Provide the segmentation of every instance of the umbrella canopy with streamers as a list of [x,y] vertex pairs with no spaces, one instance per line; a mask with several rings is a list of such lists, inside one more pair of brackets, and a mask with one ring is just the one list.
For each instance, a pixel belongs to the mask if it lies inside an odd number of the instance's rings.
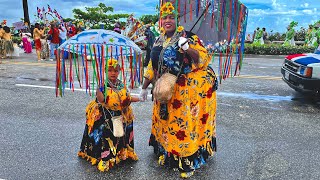
[[[127,37],[120,34],[114,31],[107,30],[101,29],[95,29],[91,30],[87,30],[80,33],[72,37],[65,42],[59,46],[59,49],[63,49],[67,50],[71,46],[75,45],[80,47],[86,45],[95,45],[102,46],[102,45],[111,47],[112,45],[112,54],[117,54],[117,49],[119,50],[121,46],[123,50],[124,49],[131,49],[137,53],[140,54],[142,53],[141,49],[131,40]],[[81,53],[81,48],[79,48],[77,53]],[[111,54],[111,49],[110,52]]]
[[142,64],[142,50],[132,41],[128,38],[116,32],[102,29],[98,29],[94,30],[90,30],[84,31],[74,36],[59,46],[57,52],[56,75],[56,96],[62,96],[64,93],[64,89],[69,86],[70,89],[74,90],[76,84],[81,88],[85,88],[87,93],[94,95],[95,86],[103,89],[108,80],[108,60],[112,58],[118,60],[118,63],[121,67],[120,79],[122,79],[125,85],[127,80],[129,81],[132,89],[137,83],[142,83],[142,75],[143,71]]
[[238,0],[159,0],[160,5],[170,1],[177,10],[179,19],[178,24],[184,26],[186,31],[190,31],[198,36],[202,40],[205,45],[221,43],[228,44],[227,48],[222,51],[215,51],[214,53],[219,54],[219,60],[224,61],[219,64],[219,71],[220,77],[225,78],[229,76],[232,63],[232,57],[236,54],[236,66],[234,75],[238,74],[242,64],[244,48],[244,44],[248,14],[248,8]]

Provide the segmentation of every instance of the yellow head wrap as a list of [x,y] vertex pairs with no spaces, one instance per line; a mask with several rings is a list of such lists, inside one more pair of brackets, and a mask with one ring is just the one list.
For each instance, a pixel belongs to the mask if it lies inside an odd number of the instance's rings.
[[109,66],[116,68],[117,66],[121,67],[120,66],[118,63],[118,60],[114,59],[115,58],[111,58],[109,59],[108,60],[108,66],[111,67]]
[[161,17],[165,17],[172,14],[175,15],[176,12],[174,7],[171,2],[166,2],[166,3],[162,5],[160,11]]

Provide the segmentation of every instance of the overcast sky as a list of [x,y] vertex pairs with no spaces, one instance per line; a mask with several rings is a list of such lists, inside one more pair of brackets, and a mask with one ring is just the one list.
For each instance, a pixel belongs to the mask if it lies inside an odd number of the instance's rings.
[[[320,0],[241,0],[249,9],[249,15],[247,32],[252,32],[257,27],[266,27],[268,31],[272,30],[276,32],[286,32],[286,27],[292,20],[299,22],[298,28],[302,26],[307,27],[309,23],[314,23],[315,21],[320,20]],[[92,0],[29,0],[29,12],[31,21],[35,20],[34,16],[37,12],[36,7],[43,7],[47,8],[48,3],[52,9],[56,9],[62,17],[72,17],[72,9],[77,8],[84,9],[85,6],[95,6],[102,2],[108,6],[112,6],[116,13],[126,13],[130,14],[133,13],[138,17],[144,14],[156,14],[155,8],[159,1],[160,0],[98,0],[100,1]],[[23,16],[22,0],[0,0],[0,20],[6,19],[9,25],[20,20]]]

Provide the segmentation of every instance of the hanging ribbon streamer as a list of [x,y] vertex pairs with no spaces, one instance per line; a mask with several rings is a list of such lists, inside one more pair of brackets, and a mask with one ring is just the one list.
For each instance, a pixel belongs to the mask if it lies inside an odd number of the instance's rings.
[[106,58],[105,69],[106,69],[105,72],[106,72],[105,75],[105,87],[104,94],[105,102],[107,97],[107,92],[108,78],[108,73],[109,61],[108,63],[109,59],[108,52],[110,51],[108,51],[109,49],[107,45],[106,48],[106,56],[105,60]]
[[193,17],[191,16],[193,16],[192,13],[192,2],[193,1],[189,0],[190,7],[189,12],[190,10],[190,18],[191,22]]
[[[56,96],[57,98],[59,94],[60,80],[60,72],[61,68],[60,61],[61,63],[60,57],[62,56],[58,56],[57,58],[56,65],[56,86],[55,90]],[[59,52],[60,54],[60,49]],[[61,90],[60,91],[61,93]]]
[[[69,81],[70,85],[69,83],[69,88],[72,89],[73,85],[73,74],[72,63],[73,65],[72,61],[73,63],[71,55],[70,44],[69,46],[69,50],[68,48],[69,52]],[[74,48],[74,45],[73,46]],[[74,93],[74,90],[73,91]]]
[[[84,56],[86,55],[82,55],[81,57],[83,70],[84,78],[85,82],[86,94],[87,92],[88,87],[87,84],[87,74],[85,64],[85,60]],[[84,48],[82,44],[80,47],[80,53],[83,54],[83,53]]]
[[[123,82],[126,87],[126,81],[125,70],[125,66],[124,68],[125,65],[123,56],[121,56],[121,69],[123,77]],[[120,47],[120,48],[122,52],[122,47]]]
[[104,45],[101,45],[101,61],[100,65],[102,66],[100,66],[101,72],[101,78],[102,76],[101,81],[101,89],[100,89],[102,93],[104,91],[105,83],[105,62],[104,49]]
[[186,20],[187,12],[186,14],[187,8],[187,2],[185,2],[184,7],[184,21],[186,24]]
[[100,89],[101,92],[102,90],[102,83],[103,85],[102,81],[103,83],[102,76],[102,59],[100,49],[100,45],[95,46],[97,47],[97,50],[98,54],[96,56],[96,63],[98,75],[98,85]]
[[132,66],[133,60],[132,50],[130,47],[129,65],[130,71],[130,75],[131,89],[133,89],[134,83],[133,85],[134,81],[133,68]]
[[95,85],[94,87],[95,83],[96,75],[95,60],[93,57],[92,51],[93,45],[91,46],[90,44],[88,45],[89,49],[90,57],[92,64],[93,69],[92,84],[92,97],[94,97]]

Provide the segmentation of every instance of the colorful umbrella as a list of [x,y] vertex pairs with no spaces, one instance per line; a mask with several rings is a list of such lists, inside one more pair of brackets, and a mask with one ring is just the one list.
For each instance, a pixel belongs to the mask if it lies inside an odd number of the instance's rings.
[[[65,42],[59,46],[59,49],[68,49],[69,45],[76,45],[80,46],[87,45],[101,45],[113,47],[113,53],[111,54],[117,54],[117,49],[121,48],[119,47],[126,48],[130,48],[136,52],[136,53],[141,54],[142,52],[140,48],[131,40],[127,37],[120,34],[114,31],[107,30],[101,29],[94,29],[92,30],[87,30],[80,33],[72,37]],[[81,49],[82,48],[78,49],[78,53],[81,53]]]
[[102,91],[108,79],[108,60],[112,58],[118,60],[118,62],[121,66],[121,78],[126,85],[126,80],[130,81],[131,88],[133,88],[136,83],[141,83],[143,70],[142,65],[142,51],[135,43],[128,38],[116,32],[100,29],[90,30],[84,31],[74,36],[59,46],[57,50],[56,79],[56,96],[64,94],[64,89],[68,86],[74,91],[75,82],[79,83],[80,88],[85,88],[88,93],[93,95],[92,91],[93,91],[97,85]]

